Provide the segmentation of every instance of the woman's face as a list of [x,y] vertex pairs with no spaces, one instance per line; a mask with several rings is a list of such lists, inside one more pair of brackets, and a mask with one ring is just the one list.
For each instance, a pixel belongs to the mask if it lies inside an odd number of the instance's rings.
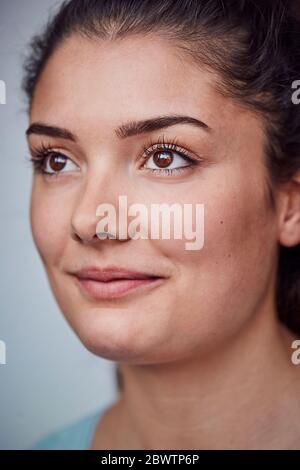
[[[165,40],[157,37],[133,38],[109,42],[92,41],[74,35],[61,46],[48,61],[36,88],[29,122],[68,130],[74,137],[74,141],[56,132],[35,127],[27,137],[32,151],[45,147],[59,153],[59,157],[49,156],[44,168],[54,174],[34,173],[31,206],[31,220],[33,236],[47,273],[55,297],[67,320],[89,350],[108,359],[136,363],[154,363],[170,361],[205,352],[236,335],[263,305],[271,288],[275,273],[277,242],[276,213],[271,209],[267,194],[267,175],[263,156],[264,135],[260,121],[255,115],[217,92],[214,85],[219,78],[195,65]],[[141,203],[150,208],[152,203],[204,205],[204,247],[199,250],[186,250],[186,239],[99,239],[95,234],[99,218],[95,213],[100,203],[111,203],[118,211],[119,195],[126,195],[128,207],[134,203]],[[98,299],[86,292],[74,274],[77,270],[92,266],[104,269],[108,264],[159,276],[161,280],[132,290],[117,298]],[[121,125],[165,116],[188,116],[202,121],[207,127],[183,123],[127,136],[115,132]],[[175,141],[178,148],[160,152],[159,159],[150,145],[163,141],[169,145]],[[166,155],[170,160],[169,168],[176,171],[167,173],[159,163]],[[182,149],[189,155],[192,161],[182,157]]]

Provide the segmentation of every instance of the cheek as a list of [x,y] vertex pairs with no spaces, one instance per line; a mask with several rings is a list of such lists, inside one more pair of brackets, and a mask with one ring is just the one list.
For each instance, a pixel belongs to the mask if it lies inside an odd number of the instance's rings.
[[267,284],[276,260],[276,226],[273,213],[266,200],[263,181],[259,186],[253,185],[247,185],[241,174],[238,184],[226,189],[219,186],[218,193],[215,198],[206,202],[206,220],[205,242],[203,256],[207,262],[207,267],[212,279],[229,289],[239,289],[241,295],[257,291],[261,288],[262,284]]
[[45,191],[39,190],[39,185],[35,183],[33,186],[31,197],[30,212],[30,220],[32,233],[35,244],[44,263],[50,262],[54,264],[59,261],[64,249],[66,237],[68,233],[68,212],[65,204],[59,204],[58,198],[53,197]]
[[[185,249],[185,241],[179,240],[162,241],[152,242],[159,244],[159,249],[177,265],[179,274],[179,289],[182,293],[184,302],[189,298],[189,302],[203,300],[213,309],[218,307],[217,303],[223,309],[225,299],[232,296],[232,291],[237,294],[233,297],[238,301],[243,298],[250,302],[252,297],[259,296],[269,281],[275,265],[277,244],[276,239],[276,226],[273,213],[267,203],[262,180],[257,184],[248,184],[242,170],[221,178],[213,183],[207,182],[188,192],[189,196],[186,201],[182,197],[181,202],[193,203],[193,207],[200,202],[204,204],[204,246],[201,250],[190,251]],[[197,229],[193,219],[192,230]],[[226,183],[231,180],[230,186]]]

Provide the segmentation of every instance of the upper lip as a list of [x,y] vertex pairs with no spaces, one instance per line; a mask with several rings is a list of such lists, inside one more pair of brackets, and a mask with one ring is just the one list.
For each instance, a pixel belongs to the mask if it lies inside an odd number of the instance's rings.
[[108,282],[112,280],[127,279],[145,279],[161,277],[161,276],[150,274],[143,272],[135,271],[116,266],[109,266],[102,268],[90,266],[81,269],[73,273],[73,274],[80,279],[93,280],[97,281]]

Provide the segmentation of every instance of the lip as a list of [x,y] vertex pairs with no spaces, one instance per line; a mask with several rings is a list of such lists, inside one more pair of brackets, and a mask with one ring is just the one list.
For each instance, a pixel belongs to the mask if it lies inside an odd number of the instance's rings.
[[73,273],[77,284],[82,292],[84,294],[91,298],[98,300],[113,299],[126,296],[129,292],[148,288],[160,284],[165,278],[161,276],[142,272],[129,270],[124,268],[112,266],[108,266],[100,270],[98,267],[86,267]]

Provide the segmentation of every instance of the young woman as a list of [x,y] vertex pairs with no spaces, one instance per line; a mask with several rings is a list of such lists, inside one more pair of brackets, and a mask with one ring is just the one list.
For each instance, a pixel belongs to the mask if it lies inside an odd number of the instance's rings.
[[[117,363],[122,384],[119,398],[113,406],[58,432],[37,444],[36,448],[143,449],[292,449],[300,447],[300,368],[291,361],[292,346],[300,332],[300,112],[297,83],[300,78],[300,1],[210,0],[73,0],[64,2],[41,35],[34,37],[25,66],[24,88],[29,100],[29,126],[27,134],[34,170],[31,206],[31,223],[34,240],[47,273],[51,288],[64,316],[85,347],[97,355]],[[98,204],[108,203],[117,209],[120,195],[127,195],[128,205],[139,203],[150,209],[152,204],[204,204],[204,244],[201,250],[186,250],[184,239],[120,237],[125,225],[124,217],[110,238],[98,237]]]

